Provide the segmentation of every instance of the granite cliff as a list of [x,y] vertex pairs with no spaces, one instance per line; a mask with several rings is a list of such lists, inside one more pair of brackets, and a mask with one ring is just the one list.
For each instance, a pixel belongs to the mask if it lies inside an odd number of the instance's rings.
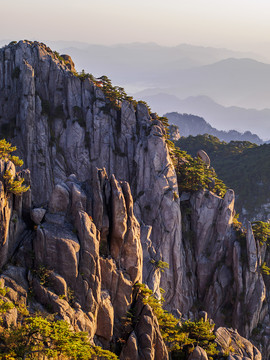
[[[135,283],[145,283],[159,298],[162,287],[165,291],[165,308],[181,319],[211,318],[215,322],[218,346],[228,353],[228,359],[262,359],[267,359],[270,347],[268,301],[269,294],[268,277],[262,274],[261,266],[270,257],[266,244],[261,245],[254,238],[250,224],[246,225],[247,232],[234,227],[234,192],[229,189],[223,199],[208,190],[179,194],[176,174],[166,139],[166,133],[163,123],[155,114],[151,114],[143,103],[136,104],[136,109],[127,99],[114,108],[101,87],[87,77],[76,76],[73,63],[69,57],[60,58],[42,43],[22,41],[0,49],[0,134],[17,146],[19,156],[25,161],[21,175],[32,188],[20,197],[6,193],[3,183],[3,174],[7,168],[12,168],[12,162],[1,161],[1,244],[0,253],[2,270],[1,277],[2,285],[10,288],[9,297],[28,305],[31,310],[51,311],[67,321],[76,329],[87,331],[91,340],[106,349],[114,350],[122,359],[168,359],[168,354],[155,314],[137,293]],[[123,325],[123,319],[131,308],[136,319],[128,330]],[[188,359],[208,359],[205,351],[197,346]],[[17,323],[16,310],[7,315],[6,324]],[[170,268],[160,269],[159,262],[167,262]],[[250,339],[259,349],[250,342],[242,337]]]

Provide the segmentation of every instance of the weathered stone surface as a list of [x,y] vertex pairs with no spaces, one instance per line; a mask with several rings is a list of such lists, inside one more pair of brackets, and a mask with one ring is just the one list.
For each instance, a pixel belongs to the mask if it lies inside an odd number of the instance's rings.
[[229,350],[230,352],[231,359],[241,359],[260,360],[262,359],[261,355],[259,351],[251,342],[244,338],[240,336],[236,330],[224,328],[219,327],[216,332],[216,341],[218,344],[224,351]]
[[203,150],[200,150],[197,152],[197,156],[209,167],[210,167],[210,159],[207,153]]
[[114,174],[111,179],[111,188],[112,194],[111,192],[112,220],[112,230],[110,240],[110,251],[112,256],[116,261],[120,260],[121,249],[123,245],[125,236],[127,229],[127,212],[125,200],[123,192],[121,186],[115,179]]
[[234,199],[234,192],[229,189],[223,199],[212,193],[201,190],[193,195],[190,201],[192,208],[192,229],[195,235],[195,253],[197,265],[199,293],[201,297],[204,297],[207,286],[214,273],[216,265],[223,257],[231,237],[231,233]]
[[57,295],[63,295],[66,297],[68,296],[67,291],[67,286],[66,282],[64,278],[58,274],[54,272],[50,272],[48,279],[48,281],[50,285],[50,287],[52,287],[54,291]]
[[67,189],[63,185],[57,184],[52,192],[49,204],[49,211],[52,213],[62,212],[64,213],[67,211],[69,203],[69,193]]
[[53,312],[58,314],[58,316],[69,323],[73,326],[75,330],[86,331],[89,333],[90,338],[93,338],[96,329],[95,320],[91,313],[86,313],[82,311],[79,307],[73,309],[66,300],[60,298],[54,293],[40,284],[38,279],[34,278],[32,282],[33,289],[35,293],[37,300],[43,305],[51,307]]
[[65,54],[63,54],[59,55],[64,59],[65,64],[68,68],[70,71],[74,72],[76,71],[74,61],[73,63],[72,59],[69,55]]
[[108,292],[103,291],[101,295],[101,301],[99,307],[97,319],[97,326],[96,335],[97,335],[101,337],[108,341],[112,339],[113,334],[114,316],[114,311]]
[[27,272],[26,268],[17,266],[9,265],[8,265],[2,273],[2,279],[4,279],[6,284],[7,284],[9,278],[9,285],[13,287],[17,297],[18,296],[19,296],[23,298],[26,298],[27,293],[28,289]]
[[131,351],[135,351],[135,357],[139,354],[139,359],[160,360],[164,360],[169,359],[167,350],[162,339],[159,329],[158,323],[156,317],[154,316],[150,306],[148,305],[144,305],[142,301],[138,299],[136,303],[134,314],[137,323],[134,330],[131,334],[131,339],[128,339],[127,343],[124,347],[121,356],[120,354],[120,359],[124,359],[124,353],[129,359],[132,355]]
[[99,235],[95,226],[89,217],[88,214],[83,211],[78,211],[75,222],[81,246],[80,251],[80,256],[79,271],[82,278],[77,284],[77,291],[80,302],[85,310],[90,311],[94,314],[96,314],[98,310],[98,304],[100,301],[101,279],[101,275],[99,257]]
[[122,246],[120,263],[122,268],[126,270],[130,277],[133,283],[140,282],[142,281],[142,250],[140,238],[140,226],[133,212],[133,200],[128,182],[122,182],[121,185],[126,204],[127,222],[127,230],[124,238],[124,242]]
[[[9,227],[10,221],[12,214],[13,205],[12,198],[13,195],[11,195],[11,198],[8,198],[4,187],[4,183],[0,180],[0,220],[1,224],[0,231],[0,266],[2,267],[6,262],[8,258],[8,254],[9,250],[12,246],[9,240]],[[10,162],[8,163],[1,159],[0,162],[0,170],[1,168],[0,176],[3,181],[3,176],[8,166],[13,176],[15,175],[15,168],[13,165],[13,169],[10,165]]]
[[53,224],[45,223],[37,229],[37,237],[34,242],[35,260],[37,269],[42,264],[49,269],[53,270],[62,276],[63,276],[69,286],[74,286],[78,273],[79,252],[80,248],[79,242],[77,236],[67,227],[54,226]]
[[130,335],[120,355],[120,360],[138,360],[140,359],[138,349],[138,341],[135,332],[133,331]]
[[[1,100],[1,124],[15,118],[19,120],[12,138],[32,175],[32,193],[34,206],[39,207],[47,202],[50,198],[49,211],[53,213],[66,213],[71,202],[63,184],[70,174],[75,174],[78,181],[83,182],[94,178],[97,169],[106,168],[109,178],[113,173],[118,181],[127,181],[130,185],[132,195],[136,200],[134,205],[136,217],[139,223],[152,226],[151,241],[162,257],[164,261],[176,263],[162,274],[162,285],[166,291],[166,298],[171,307],[181,307],[186,300],[177,289],[180,285],[187,293],[188,287],[179,272],[181,268],[185,272],[185,257],[181,241],[180,216],[179,204],[173,195],[178,192],[175,173],[166,144],[164,127],[158,119],[149,115],[147,107],[139,102],[136,112],[129,102],[123,101],[119,114],[112,108],[105,113],[104,106],[110,106],[101,89],[97,87],[88,79],[82,81],[66,69],[66,65],[57,59],[46,46],[35,42],[22,41],[10,48],[4,49],[0,56],[0,86],[7,98],[12,99],[8,104]],[[115,244],[111,255],[119,260],[119,252],[127,226],[123,218],[117,228],[113,228]],[[99,211],[90,213],[100,230],[101,208],[94,199],[94,191],[90,191],[92,199]],[[108,227],[107,210],[102,213],[101,238],[104,242]],[[138,278],[140,264],[121,264],[130,268],[130,276]],[[12,79],[12,71],[17,66],[20,70],[19,78]],[[138,226],[133,223],[131,233]],[[19,83],[23,87],[19,94]],[[7,58],[5,54],[6,50],[10,51]],[[1,62],[5,56],[6,63]],[[143,192],[145,196],[137,196]]]
[[180,139],[180,132],[178,126],[174,125],[170,125],[169,128],[169,135],[171,140],[176,141]]
[[42,208],[34,208],[33,210],[32,208],[31,214],[31,218],[35,223],[35,224],[39,225],[44,217],[46,212],[46,210]]
[[155,266],[155,262],[158,261],[156,252],[152,244],[150,237],[152,229],[150,226],[146,226],[142,225],[141,228],[141,241],[143,252],[143,283],[147,283],[149,288],[156,294],[159,295],[159,288],[161,273],[160,269]]
[[[1,316],[1,320],[2,326],[9,327],[18,325],[17,324],[18,315],[18,311],[15,307],[11,309],[9,309],[4,313]],[[0,300],[5,304],[10,302],[4,297],[0,295]]]
[[72,190],[71,188],[72,194],[72,206],[73,216],[76,216],[76,212],[80,210],[86,211],[86,195],[78,185],[74,183],[72,183]]
[[208,360],[207,354],[205,350],[199,346],[196,346],[196,347],[188,358],[188,360]]
[[[1,265],[11,260],[25,269],[44,267],[54,271],[51,289],[44,288],[34,280],[40,304],[52,304],[55,311],[80,329],[87,329],[92,337],[98,332],[100,339],[102,330],[97,330],[98,311],[102,308],[101,289],[108,292],[114,311],[113,341],[122,334],[122,318],[133,304],[134,296],[132,288],[135,282],[142,280],[142,255],[140,238],[144,249],[144,279],[158,296],[160,283],[165,290],[166,309],[197,319],[199,311],[205,310],[218,325],[230,322],[245,336],[250,336],[259,322],[267,334],[270,324],[267,307],[269,295],[265,285],[269,281],[260,274],[260,265],[270,261],[268,251],[260,249],[253,237],[249,226],[247,244],[235,233],[232,223],[234,212],[234,193],[229,189],[223,199],[204,189],[192,194],[181,194],[183,213],[181,214],[176,175],[165,140],[165,129],[155,114],[149,114],[146,105],[139,103],[136,110],[125,100],[118,111],[113,108],[100,88],[87,79],[83,81],[72,74],[64,63],[58,60],[46,46],[35,42],[24,41],[0,50],[0,125],[8,125],[12,141],[18,148],[18,154],[31,171],[32,189],[20,199],[6,198],[2,182],[0,183]],[[143,315],[145,334],[135,329],[126,345],[127,355],[131,350],[140,357],[142,351],[148,359],[160,353],[167,356],[162,349],[163,343],[158,341],[154,350],[150,347],[158,340],[155,321],[150,317],[149,309],[141,310],[147,312]],[[26,225],[32,206],[48,209],[44,221],[38,228],[37,233]],[[56,294],[74,293],[74,309]],[[156,268],[151,260],[168,262],[169,268],[162,272]],[[259,338],[265,350],[270,348],[269,336],[263,335]],[[7,277],[22,284],[13,269]],[[18,78],[11,75],[16,66],[20,70]],[[30,172],[24,169],[25,180],[30,183]],[[6,165],[0,161],[0,171],[2,175]],[[111,335],[104,337],[107,346]],[[34,249],[34,265],[30,255]]]
[[252,230],[251,224],[252,223],[248,222],[246,224],[247,231],[246,242],[248,259],[249,269],[251,272],[255,273],[257,269],[257,249],[255,239]]
[[133,283],[129,280],[127,276],[117,269],[115,262],[111,259],[104,259],[100,258],[101,271],[102,285],[102,289],[107,290],[109,292],[114,309],[116,323],[120,324],[121,320],[126,314],[132,302],[132,289]]

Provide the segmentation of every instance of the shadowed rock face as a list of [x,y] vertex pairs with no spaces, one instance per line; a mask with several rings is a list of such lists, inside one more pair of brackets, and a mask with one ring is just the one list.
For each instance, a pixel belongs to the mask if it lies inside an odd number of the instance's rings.
[[[165,307],[192,319],[197,317],[202,309],[220,326],[229,325],[238,329],[242,336],[250,337],[253,329],[260,323],[264,330],[269,327],[267,280],[260,274],[260,265],[269,258],[266,246],[262,247],[255,241],[249,224],[246,239],[239,239],[232,225],[234,210],[234,193],[230,189],[223,199],[206,190],[183,196],[180,206],[176,176],[165,140],[165,129],[155,115],[150,116],[145,105],[139,103],[135,111],[131,103],[125,100],[117,111],[98,87],[88,79],[82,80],[72,74],[69,67],[61,61],[43,44],[25,41],[0,49],[0,132],[18,146],[19,154],[31,172],[31,190],[20,199],[8,197],[0,186],[0,218],[3,225],[1,229],[1,264],[7,264],[11,258],[17,266],[8,265],[0,278],[26,301],[29,286],[34,290],[38,307],[49,307],[77,329],[85,330],[96,343],[108,349],[123,335],[123,318],[133,303],[138,315],[138,324],[132,328],[121,354],[121,359],[167,359],[168,355],[160,335],[157,322],[150,308],[134,297],[133,284],[144,281],[159,296],[161,286],[165,291]],[[161,259],[170,266],[163,273],[156,265]],[[267,354],[270,342],[264,335],[261,349]],[[30,173],[26,169],[22,175],[30,182]],[[191,356],[205,356],[201,349]],[[8,164],[0,162],[2,174]],[[33,230],[29,215],[38,227]],[[11,221],[15,215],[19,218],[17,223]],[[10,321],[16,321],[15,313]]]

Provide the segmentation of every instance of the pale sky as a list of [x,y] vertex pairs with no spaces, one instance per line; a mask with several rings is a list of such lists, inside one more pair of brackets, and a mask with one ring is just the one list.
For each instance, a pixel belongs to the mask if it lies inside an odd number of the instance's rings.
[[38,40],[72,40],[100,44],[111,44],[133,42],[155,42],[159,44],[168,46],[186,43],[197,45],[232,48],[231,49],[256,51],[257,48],[263,50],[270,46],[270,0],[264,0],[126,0],[78,0],[74,1],[66,0],[0,0],[1,11],[0,34],[0,40],[17,40],[21,39]]

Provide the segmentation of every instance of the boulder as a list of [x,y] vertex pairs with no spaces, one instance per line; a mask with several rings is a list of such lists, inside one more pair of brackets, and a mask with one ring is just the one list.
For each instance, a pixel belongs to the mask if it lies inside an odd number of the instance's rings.
[[188,358],[188,360],[208,360],[208,358],[207,354],[205,350],[199,346],[196,346],[196,347],[193,351]]
[[35,224],[39,225],[42,221],[45,215],[46,211],[45,209],[41,208],[34,208],[33,210],[32,208],[31,214],[31,218],[34,222]]
[[217,339],[215,340],[224,352],[228,352],[228,350],[232,360],[233,359],[260,360],[262,360],[262,357],[258,349],[249,341],[238,334],[237,330],[230,329],[222,327],[219,327],[215,333]]
[[76,72],[75,65],[70,56],[66,54],[61,54],[60,56],[62,57],[66,65],[70,71],[75,72]]
[[200,150],[197,152],[197,156],[208,166],[206,167],[210,167],[210,159],[207,153],[203,150]]

